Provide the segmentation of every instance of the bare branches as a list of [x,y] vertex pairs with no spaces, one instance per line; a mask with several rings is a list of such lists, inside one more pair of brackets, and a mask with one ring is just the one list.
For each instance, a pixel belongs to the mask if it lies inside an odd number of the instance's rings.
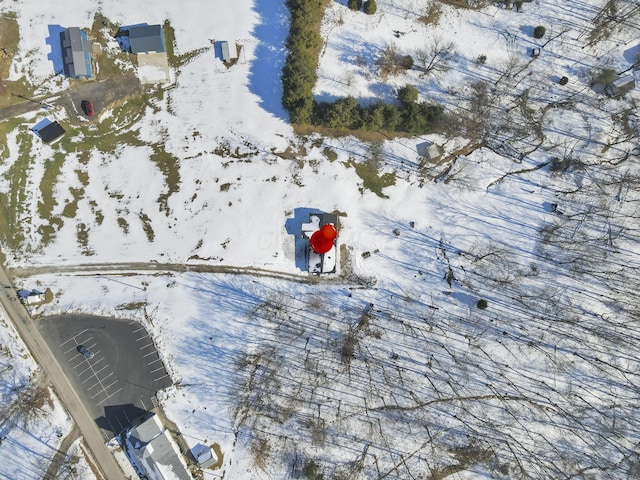
[[415,55],[417,62],[417,68],[425,74],[433,74],[447,71],[450,67],[451,63],[457,55],[455,42],[437,37],[432,42],[421,49],[416,51]]

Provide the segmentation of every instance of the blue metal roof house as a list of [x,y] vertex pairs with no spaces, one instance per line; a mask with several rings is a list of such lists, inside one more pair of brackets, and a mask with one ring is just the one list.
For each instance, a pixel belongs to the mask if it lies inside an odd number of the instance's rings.
[[92,76],[90,52],[92,47],[91,43],[88,39],[87,34],[77,27],[70,27],[60,33],[63,56],[64,74],[71,78],[89,78]]

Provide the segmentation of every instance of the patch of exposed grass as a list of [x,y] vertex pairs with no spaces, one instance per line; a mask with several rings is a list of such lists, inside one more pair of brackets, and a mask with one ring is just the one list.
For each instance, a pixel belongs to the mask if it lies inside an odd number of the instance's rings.
[[181,55],[174,56],[174,63],[170,65],[175,68],[179,68],[185,65],[194,60],[199,56],[211,50],[211,48],[207,46],[192,50]]
[[56,153],[53,157],[45,161],[44,169],[44,173],[39,186],[41,194],[41,200],[38,204],[38,212],[41,218],[46,220],[50,218],[55,207],[58,203],[54,195],[55,186],[65,160],[64,154],[60,153]]
[[84,196],[84,189],[70,188],[71,193],[73,198],[73,200],[66,204],[63,209],[62,216],[69,218],[75,218],[77,211],[78,207],[78,203]]
[[165,39],[165,49],[167,57],[168,63],[170,66],[175,67],[176,58],[175,57],[175,31],[168,20],[165,20],[163,27],[163,31]]
[[387,173],[380,175],[377,169],[368,164],[357,163],[352,158],[347,164],[355,169],[356,173],[363,181],[363,189],[367,189],[382,198],[389,198],[385,195],[381,191],[386,187],[395,185],[396,177],[395,173]]
[[441,13],[441,4],[433,3],[425,8],[423,15],[418,18],[418,21],[426,25],[432,25],[437,26],[440,19]]
[[11,189],[8,195],[2,194],[0,198],[0,228],[0,234],[9,247],[16,250],[24,240],[24,236],[19,220],[22,216],[23,208],[27,195],[26,187],[32,163],[31,159],[32,137],[31,132],[21,132],[17,135],[18,151],[18,157],[5,174],[5,178],[10,182]]
[[338,155],[335,151],[328,147],[325,147],[322,152],[325,157],[331,162],[337,160],[338,156]]
[[[20,38],[19,26],[16,12],[6,12],[0,16],[0,49],[0,79],[6,79],[9,75],[9,71],[14,55],[17,51]],[[11,81],[3,80],[0,84],[0,108],[22,100],[10,94],[23,95],[27,96],[31,93],[29,86],[23,78],[19,81]]]
[[129,232],[129,224],[125,218],[119,217],[118,217],[117,221],[118,225],[123,231],[123,232],[126,236]]
[[7,139],[7,135],[12,131],[19,127],[24,121],[24,120],[17,118],[11,118],[0,122],[0,163],[5,160],[9,158],[9,149]]
[[178,158],[164,150],[164,145],[153,145],[153,152],[150,158],[158,167],[163,174],[167,188],[167,192],[160,195],[158,199],[160,206],[160,210],[165,212],[168,217],[170,212],[168,206],[168,198],[174,193],[179,192],[180,180],[180,173],[179,171],[180,163]]
[[[110,50],[108,51],[103,48],[99,48],[99,52],[95,50],[92,56],[94,64],[98,68],[94,68],[94,79],[99,80],[116,77],[123,74],[128,70],[133,70],[132,60],[131,55],[126,52],[120,50],[116,51]],[[108,18],[96,12],[90,33],[91,40],[97,45],[107,45],[111,38],[117,31],[117,26],[111,23]]]
[[143,228],[149,242],[152,243],[155,238],[155,233],[152,227],[151,220],[148,215],[143,212],[139,213],[139,219],[141,220]]
[[89,248],[89,229],[84,223],[80,223],[77,227],[77,239],[78,243],[81,247],[82,255],[89,256],[94,254],[93,250]]
[[63,225],[63,221],[60,217],[54,216],[49,219],[49,224],[40,226],[37,231],[41,238],[41,242],[42,246],[46,246],[50,244],[54,239],[57,231],[61,229]]

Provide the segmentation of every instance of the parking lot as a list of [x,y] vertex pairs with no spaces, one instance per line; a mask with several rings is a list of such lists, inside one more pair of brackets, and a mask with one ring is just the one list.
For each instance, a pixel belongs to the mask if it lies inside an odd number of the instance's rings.
[[[135,321],[83,315],[71,315],[42,318],[37,321],[39,329],[93,417],[102,430],[106,440],[130,426],[131,422],[153,407],[156,392],[172,383],[151,339],[142,325]],[[90,353],[84,356],[78,349],[82,344]]]

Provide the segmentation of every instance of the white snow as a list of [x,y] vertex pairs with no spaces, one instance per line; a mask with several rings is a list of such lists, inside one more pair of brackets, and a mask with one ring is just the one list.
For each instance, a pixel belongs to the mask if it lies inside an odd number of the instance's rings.
[[[118,144],[112,153],[68,154],[56,184],[54,213],[64,222],[49,245],[42,247],[39,184],[56,149],[34,140],[24,217],[25,249],[6,253],[9,268],[44,268],[18,281],[53,289],[55,301],[31,309],[35,316],[79,311],[138,319],[151,331],[175,385],[158,395],[163,407],[191,445],[219,443],[224,456],[222,470],[206,473],[204,478],[294,478],[312,458],[328,478],[407,478],[408,472],[441,473],[452,466],[457,479],[566,476],[621,477],[638,472],[637,361],[632,350],[638,340],[630,294],[637,276],[625,267],[637,265],[637,187],[615,182],[637,176],[637,150],[626,163],[618,162],[635,144],[622,140],[616,116],[630,109],[640,98],[637,88],[623,99],[606,99],[588,86],[596,68],[629,69],[629,54],[640,40],[623,22],[605,39],[583,49],[593,20],[605,2],[589,0],[567,6],[565,1],[525,2],[522,13],[492,5],[478,11],[442,5],[438,25],[419,23],[425,3],[417,0],[379,0],[375,17],[347,10],[344,1],[330,2],[322,28],[324,42],[315,92],[322,101],[352,94],[362,102],[393,101],[396,89],[410,83],[417,86],[421,100],[435,101],[462,118],[471,108],[474,82],[487,82],[491,130],[480,148],[458,152],[473,140],[462,131],[383,141],[379,173],[395,173],[396,181],[379,196],[367,189],[351,164],[371,160],[373,147],[352,137],[295,136],[280,105],[279,79],[289,18],[283,1],[249,0],[218,2],[160,0],[153,5],[103,0],[99,11],[113,22],[124,25],[171,21],[179,54],[211,46],[211,40],[237,41],[243,48],[238,63],[227,69],[209,49],[173,72],[175,84],[148,98],[138,122],[122,131],[137,130],[144,145]],[[97,8],[91,0],[75,0],[73,9],[24,0],[0,6],[19,11],[21,39],[10,78],[24,75],[51,95],[66,88],[69,82],[50,81],[48,25],[89,27]],[[341,276],[311,278],[296,265],[293,236],[286,228],[298,208],[340,212]],[[382,82],[374,65],[379,51],[390,44],[413,56],[436,38],[454,41],[457,57],[448,71],[426,76],[415,70]],[[169,191],[162,172],[152,158],[154,145],[179,160],[180,189],[168,197],[164,209],[158,199]],[[415,147],[428,139],[457,157],[452,167],[421,164]],[[19,134],[45,116],[39,111],[7,135],[8,158],[0,167],[5,174],[20,152]],[[167,269],[123,268],[133,276],[121,277],[104,265],[131,262],[167,264]],[[195,265],[259,274],[172,272],[168,264]],[[570,157],[586,167],[552,173],[552,158]],[[74,218],[63,213],[79,187],[84,189]],[[531,34],[535,25],[546,25],[546,37],[536,41]],[[87,246],[77,240],[80,225],[88,230]],[[10,178],[2,176],[0,192],[11,191]],[[142,310],[122,310],[132,304],[145,304],[149,320]],[[3,467],[0,472],[12,477],[20,466]],[[544,47],[535,61],[528,52],[534,46]],[[361,316],[369,302],[375,305],[368,319]],[[94,263],[78,274],[69,267]],[[99,111],[99,122],[118,114]],[[571,79],[565,87],[556,83],[564,74]],[[324,149],[334,151],[338,158],[330,162]],[[487,301],[487,310],[476,308],[479,298]],[[88,174],[85,186],[77,172]]]

